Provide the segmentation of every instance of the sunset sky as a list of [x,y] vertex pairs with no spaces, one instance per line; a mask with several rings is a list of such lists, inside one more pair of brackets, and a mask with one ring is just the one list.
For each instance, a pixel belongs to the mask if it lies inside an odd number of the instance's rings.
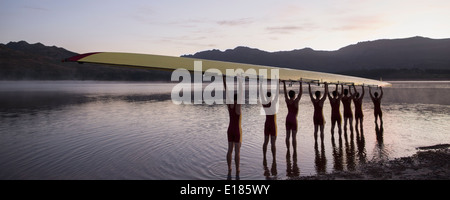
[[283,51],[308,47],[318,50],[336,50],[347,45],[369,40],[403,38],[417,36],[433,38],[450,38],[450,0],[324,0],[320,1],[302,0],[265,0],[251,1],[235,0],[219,1],[201,0],[181,1],[167,0],[163,1],[135,0],[124,1],[112,0],[84,0],[72,1],[50,0],[0,0],[0,43],[24,40],[30,43],[40,42],[46,45],[55,45],[79,53],[102,51],[129,52],[178,56],[184,54],[191,54],[199,51],[213,49],[225,50],[239,46],[246,46],[268,51]]

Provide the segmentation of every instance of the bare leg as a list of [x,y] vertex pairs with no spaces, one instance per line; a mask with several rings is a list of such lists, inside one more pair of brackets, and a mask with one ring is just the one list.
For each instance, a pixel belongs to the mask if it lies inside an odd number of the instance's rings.
[[228,175],[231,175],[232,168],[231,165],[232,158],[233,146],[234,148],[233,142],[228,142],[228,148],[227,157],[228,171]]
[[382,113],[380,111],[379,115],[380,121],[381,126],[383,126]]
[[338,127],[339,135],[343,134],[342,133],[342,131],[341,124],[342,126],[341,121],[336,122],[338,123]]
[[236,174],[236,179],[240,178],[239,177],[240,169],[240,151],[241,143],[234,143],[235,149],[235,158]]
[[344,117],[344,129],[346,132],[347,128],[347,122],[348,118],[346,117]]
[[350,132],[353,133],[353,118],[349,118],[349,120]]
[[334,136],[334,132],[335,126],[337,121],[333,120],[331,126],[331,132],[332,136]]
[[362,135],[363,133],[363,118],[360,118],[360,131]]
[[292,143],[294,154],[296,151],[297,143],[296,138],[297,130],[292,130]]
[[316,123],[314,126],[314,138],[317,143],[317,138],[318,126]]
[[265,135],[263,146],[263,162],[266,163],[267,163],[266,158],[267,147],[269,140],[269,135]]
[[276,143],[275,145],[276,141],[276,136],[271,136],[271,149],[273,157],[273,162],[275,162],[276,158]]
[[320,125],[320,135],[322,143],[323,143],[324,139],[324,125],[322,125],[324,124]]
[[[286,129],[286,140],[285,141],[288,152],[290,148],[290,141],[289,143],[291,130],[290,129]],[[295,130],[292,130],[292,134],[294,131]]]

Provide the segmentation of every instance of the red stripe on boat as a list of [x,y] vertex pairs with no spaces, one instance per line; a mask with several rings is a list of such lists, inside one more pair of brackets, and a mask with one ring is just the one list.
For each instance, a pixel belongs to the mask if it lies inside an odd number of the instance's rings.
[[99,52],[96,52],[92,53],[81,54],[68,58],[64,59],[63,62],[76,62],[83,58],[91,55],[101,53]]

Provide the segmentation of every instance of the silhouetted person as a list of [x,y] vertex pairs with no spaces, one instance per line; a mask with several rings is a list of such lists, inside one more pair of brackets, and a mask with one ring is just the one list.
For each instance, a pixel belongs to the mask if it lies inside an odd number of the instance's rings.
[[289,143],[291,133],[292,131],[292,143],[294,151],[295,153],[296,149],[296,136],[298,129],[298,123],[297,119],[299,108],[299,102],[301,98],[302,94],[302,83],[300,82],[298,95],[295,98],[295,91],[291,90],[287,94],[285,81],[281,81],[283,82],[285,101],[288,109],[288,113],[286,119],[286,145],[289,152],[290,146],[290,141]]
[[260,94],[262,102],[262,106],[263,106],[265,112],[266,118],[264,126],[264,134],[263,153],[264,158],[263,163],[267,163],[266,155],[268,143],[270,137],[272,156],[273,154],[273,162],[275,162],[276,158],[276,147],[275,143],[276,143],[277,132],[276,113],[275,109],[274,109],[276,105],[275,106],[274,104],[272,108],[272,103],[276,104],[278,100],[279,87],[278,83],[277,86],[276,93],[274,98],[271,92],[266,92],[268,99],[263,95],[262,84],[261,82],[260,87]]
[[382,87],[380,87],[381,93],[379,96],[377,91],[372,95],[371,89],[369,86],[369,93],[371,98],[374,105],[374,112],[375,120],[375,124],[377,124],[377,120],[378,116],[380,119],[381,127],[383,124],[382,115],[381,104],[381,100],[383,96],[383,91]]
[[[351,106],[352,99],[353,99],[355,95],[351,93],[350,87],[349,85],[349,89],[344,89],[344,92],[343,90],[344,95],[341,99],[343,105],[344,111],[344,129],[346,132],[347,128],[347,121],[349,122],[350,126],[350,130],[353,134],[353,126],[352,128],[353,116]],[[350,93],[350,96],[347,95]]]
[[[235,155],[236,175],[236,179],[239,179],[240,167],[239,169],[240,159],[240,150],[242,139],[242,135],[241,120],[242,116],[241,109],[241,104],[238,103],[238,94],[234,94],[234,100],[233,104],[226,104],[228,111],[230,120],[227,132],[228,142],[227,162],[228,166],[228,179],[231,179],[231,175],[232,169],[231,165],[232,159],[233,148],[235,148]],[[228,89],[227,89],[225,77],[224,76],[223,81],[227,100],[230,96],[228,93]],[[242,86],[242,79],[238,77],[239,86],[238,91],[243,91]]]
[[317,141],[317,134],[319,126],[320,128],[321,139],[323,143],[324,131],[324,127],[325,121],[323,115],[323,106],[327,96],[328,90],[328,85],[329,84],[325,83],[325,93],[322,98],[320,98],[321,94],[320,90],[315,92],[315,99],[313,95],[312,95],[310,83],[308,83],[310,97],[314,107],[314,113],[313,117],[314,127],[314,135],[316,143]]
[[360,86],[362,87],[362,91],[361,96],[357,91],[354,85],[353,86],[355,93],[355,97],[353,100],[353,102],[355,106],[355,129],[358,129],[358,121],[360,124],[360,128],[362,134],[363,128],[363,117],[364,117],[362,109],[362,101],[365,93],[364,86]]
[[341,84],[341,93],[338,92],[338,84],[336,84],[336,90],[332,92],[332,97],[329,92],[328,94],[327,92],[328,96],[332,110],[331,113],[331,129],[332,137],[334,137],[334,129],[337,122],[338,126],[339,135],[341,135],[342,131],[341,127],[342,121],[342,119],[340,111],[340,102],[343,95],[342,93],[343,89],[343,87]]
[[[375,129],[376,135],[378,155],[379,159],[385,159],[387,155],[386,154],[384,148],[384,139],[383,134],[384,136],[384,131],[383,124],[381,116],[381,108],[380,108],[382,93],[383,95],[382,88],[381,91],[381,95],[378,99],[378,93],[375,92],[376,97],[373,97],[372,94],[370,86],[369,88],[369,93],[374,104],[375,125]],[[379,114],[381,123],[378,127],[377,118],[377,114]]]

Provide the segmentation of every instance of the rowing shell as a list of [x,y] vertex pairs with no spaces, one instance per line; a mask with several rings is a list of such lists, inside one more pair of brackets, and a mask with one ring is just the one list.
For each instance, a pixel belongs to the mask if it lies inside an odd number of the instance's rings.
[[[149,69],[167,70],[172,71],[181,68],[194,72],[194,61],[202,61],[202,73],[209,69],[216,69],[221,70],[222,74],[226,74],[226,69],[241,69],[246,72],[249,69],[254,69],[257,73],[261,70],[266,69],[269,74],[272,69],[278,69],[278,79],[285,80],[299,81],[319,84],[324,82],[337,84],[356,85],[391,87],[390,83],[386,82],[363,78],[336,74],[285,68],[239,63],[218,61],[192,58],[167,56],[159,55],[127,53],[106,52],[98,52],[94,53],[87,53],[64,59],[63,61],[66,62],[91,63],[113,65],[128,67],[135,67]],[[270,79],[270,75],[267,74],[265,78]]]

